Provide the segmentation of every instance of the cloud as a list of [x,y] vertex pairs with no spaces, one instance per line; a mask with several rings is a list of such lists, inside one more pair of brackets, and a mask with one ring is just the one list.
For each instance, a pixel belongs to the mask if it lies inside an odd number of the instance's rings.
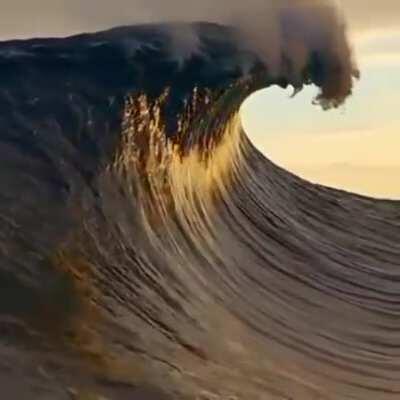
[[[22,0],[0,0],[1,15],[0,20],[0,37],[6,38],[34,36],[60,36],[73,33],[103,29],[119,24],[126,24],[157,20],[162,15],[174,19],[191,16],[202,18],[213,16],[217,19],[223,17],[235,17],[239,12],[240,16],[247,15],[251,18],[259,16],[252,13],[248,10],[264,7],[265,11],[277,4],[289,4],[298,3],[298,0],[287,1],[271,0],[232,0],[228,2],[220,0],[211,1],[171,0],[85,0],[42,0],[38,2]],[[396,0],[367,1],[363,0],[340,0],[349,22],[353,30],[375,30],[381,28],[395,27],[400,25],[400,2]]]
[[392,27],[398,27],[400,24],[400,0],[374,0],[370,1],[366,0],[342,0],[341,3],[352,29],[365,31],[370,30],[375,30],[380,28],[389,29]]

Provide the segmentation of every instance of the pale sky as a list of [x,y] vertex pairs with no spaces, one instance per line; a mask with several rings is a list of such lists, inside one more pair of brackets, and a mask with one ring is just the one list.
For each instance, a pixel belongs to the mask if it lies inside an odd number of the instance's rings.
[[353,44],[362,76],[355,86],[354,94],[340,110],[322,111],[310,104],[316,92],[315,88],[307,88],[294,99],[289,99],[290,91],[274,88],[260,92],[252,96],[243,107],[244,124],[254,144],[268,157],[278,164],[311,181],[376,197],[400,199],[400,1],[370,1],[346,0],[345,7],[349,22]]

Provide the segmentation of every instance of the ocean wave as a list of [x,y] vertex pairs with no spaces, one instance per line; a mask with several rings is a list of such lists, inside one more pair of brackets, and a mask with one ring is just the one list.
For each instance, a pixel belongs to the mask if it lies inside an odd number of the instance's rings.
[[198,23],[185,25],[196,37],[196,52],[179,52],[183,44],[169,33],[182,32],[182,25],[143,25],[61,39],[38,39],[0,43],[0,107],[1,137],[0,254],[1,326],[24,332],[6,335],[22,358],[33,353],[45,365],[52,365],[55,382],[67,385],[87,385],[118,399],[132,398],[135,384],[156,386],[174,398],[313,399],[395,399],[400,395],[398,320],[399,309],[400,211],[398,202],[380,201],[311,184],[274,165],[253,146],[241,124],[240,106],[251,93],[263,87],[314,84],[322,90],[316,101],[324,107],[339,106],[350,93],[357,71],[328,49],[310,49],[300,73],[291,56],[283,51],[278,74],[269,67],[257,51],[246,46],[236,29],[214,24]]

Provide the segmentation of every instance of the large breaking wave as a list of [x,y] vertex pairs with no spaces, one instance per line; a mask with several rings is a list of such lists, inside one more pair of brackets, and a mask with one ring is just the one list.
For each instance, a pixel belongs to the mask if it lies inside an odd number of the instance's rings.
[[[116,399],[146,398],[151,394],[137,394],[138,387],[154,387],[173,398],[280,399],[396,399],[400,396],[399,317],[400,206],[397,202],[379,201],[310,184],[274,165],[255,149],[242,128],[239,110],[244,99],[254,91],[270,85],[291,86],[298,90],[305,84],[314,84],[322,90],[316,101],[326,108],[340,105],[350,93],[356,69],[352,67],[349,47],[328,34],[323,46],[311,44],[295,30],[287,33],[288,45],[280,54],[279,68],[275,68],[233,28],[207,23],[131,26],[67,39],[40,39],[4,42],[0,46],[0,179],[2,190],[0,196],[0,280],[2,345],[14,350],[3,351],[4,376],[12,381],[20,364],[41,365],[40,375],[27,371],[15,381],[28,388],[26,398],[44,398],[32,380],[58,399],[64,395],[60,387],[88,387]],[[179,38],[188,31],[196,40],[196,51],[182,52],[186,45]]]

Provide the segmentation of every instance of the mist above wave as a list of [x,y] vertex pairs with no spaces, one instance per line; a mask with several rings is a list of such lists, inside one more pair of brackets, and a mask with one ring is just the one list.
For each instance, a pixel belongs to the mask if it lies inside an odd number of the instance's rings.
[[[101,1],[96,11],[96,19],[103,24],[123,24],[150,22],[175,22],[166,29],[171,38],[171,52],[180,62],[203,51],[198,32],[190,27],[186,22],[207,21],[232,26],[238,31],[238,41],[243,48],[256,53],[264,62],[272,76],[287,76],[296,89],[300,89],[307,78],[306,72],[312,59],[314,80],[322,91],[315,101],[325,107],[338,106],[351,94],[353,86],[353,78],[359,74],[353,58],[347,32],[347,26],[342,12],[334,1],[328,0],[268,0],[230,1],[228,6],[224,0],[187,1],[173,0],[167,2],[155,0],[139,0],[133,1],[119,0],[117,10],[110,10],[109,2]],[[83,5],[83,15],[90,15],[87,6]]]

